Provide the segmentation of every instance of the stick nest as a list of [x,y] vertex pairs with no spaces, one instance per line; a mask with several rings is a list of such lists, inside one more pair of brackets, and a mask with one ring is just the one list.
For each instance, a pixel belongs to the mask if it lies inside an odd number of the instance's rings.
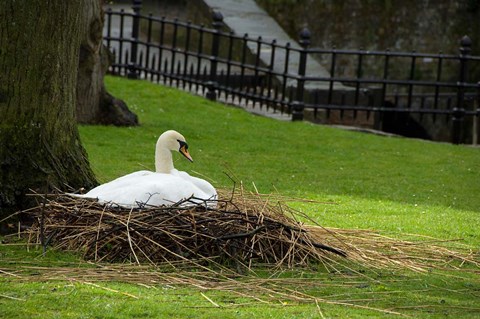
[[95,201],[63,194],[47,195],[35,195],[40,205],[27,211],[36,221],[26,232],[30,242],[42,243],[57,249],[79,252],[88,260],[99,262],[129,262],[139,264],[204,267],[208,265],[216,265],[240,271],[251,269],[253,265],[264,265],[293,268],[320,264],[331,270],[338,270],[351,262],[374,268],[399,267],[417,271],[468,264],[479,267],[478,253],[467,247],[450,248],[438,239],[422,237],[407,241],[388,237],[373,231],[329,229],[317,225],[311,220],[306,224],[308,217],[290,208],[273,196],[263,196],[256,194],[245,194],[241,189],[232,193],[220,192],[220,198],[229,198],[216,201],[216,208],[212,208],[211,202],[189,207],[183,207],[190,201],[199,199],[190,199],[172,206],[129,209],[100,204]]
[[29,237],[59,249],[81,252],[87,260],[114,262],[128,262],[157,264],[166,262],[173,264],[183,261],[198,263],[210,262],[248,268],[257,263],[291,267],[299,265],[303,266],[313,261],[321,261],[336,256],[343,257],[347,255],[344,250],[322,243],[317,237],[314,241],[309,230],[292,215],[288,217],[282,205],[273,206],[254,196],[230,194],[231,199],[215,201],[217,208],[211,208],[211,202],[196,206],[184,207],[190,199],[172,206],[152,207],[144,207],[140,209],[129,209],[100,204],[92,200],[59,194],[39,197],[39,205],[29,213],[35,217],[36,222],[29,232]]

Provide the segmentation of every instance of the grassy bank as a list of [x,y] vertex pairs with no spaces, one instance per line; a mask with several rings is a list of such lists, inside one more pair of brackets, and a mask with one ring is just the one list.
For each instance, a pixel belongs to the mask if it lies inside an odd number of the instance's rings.
[[[409,139],[374,136],[305,123],[280,122],[252,115],[234,107],[229,107],[175,90],[140,81],[107,78],[107,86],[114,95],[125,100],[132,110],[138,114],[142,125],[134,128],[80,126],[82,141],[88,152],[91,164],[101,183],[136,170],[154,168],[154,146],[159,134],[168,129],[178,130],[187,138],[194,163],[190,163],[176,153],[174,159],[176,168],[208,179],[218,188],[233,188],[232,178],[251,190],[313,200],[320,203],[309,203],[291,200],[290,205],[303,211],[323,226],[345,228],[374,229],[395,237],[404,238],[410,233],[450,240],[456,239],[478,251],[480,218],[480,149]],[[389,312],[370,309],[378,308],[422,318],[477,317],[480,282],[477,269],[461,274],[445,271],[434,271],[426,274],[394,270],[366,270],[361,277],[346,273],[309,272],[302,270],[266,273],[259,278],[297,278],[306,280],[286,284],[284,289],[296,289],[318,297],[320,304],[273,300],[267,295],[259,296],[268,303],[221,290],[150,283],[139,284],[116,281],[97,282],[92,277],[78,275],[84,270],[94,268],[74,255],[50,251],[42,258],[39,249],[32,247],[27,251],[24,246],[0,246],[0,318],[7,318],[190,318],[337,318],[394,317]],[[48,276],[48,268],[55,268],[56,274]],[[356,307],[341,305],[352,300]],[[238,280],[255,280],[255,276]]]
[[294,204],[326,226],[353,228],[372,228],[392,232],[417,233],[449,239],[462,238],[472,244],[479,244],[478,227],[480,223],[480,196],[476,195],[480,187],[480,149],[462,146],[401,138],[392,138],[352,132],[306,123],[281,122],[252,115],[236,108],[228,107],[172,89],[164,88],[149,83],[111,78],[108,83],[110,89],[126,101],[139,116],[142,126],[135,128],[125,128],[86,126],[80,128],[83,142],[88,151],[93,168],[101,183],[139,169],[154,169],[154,147],[159,134],[168,129],[175,129],[185,135],[195,162],[190,163],[179,156],[175,157],[176,168],[207,177],[216,187],[231,188],[233,184],[230,177],[243,182],[248,189],[254,190],[254,186],[262,193],[278,193],[282,195],[316,200],[324,202],[333,201],[337,205],[310,205]]

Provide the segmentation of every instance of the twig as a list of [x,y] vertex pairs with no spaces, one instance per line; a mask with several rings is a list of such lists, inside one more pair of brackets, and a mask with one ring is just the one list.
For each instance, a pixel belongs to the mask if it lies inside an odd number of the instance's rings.
[[134,208],[130,209],[126,226],[128,241],[132,254],[133,254],[138,265],[140,265],[140,261],[139,261],[137,256],[135,252],[133,247],[131,238],[130,233],[129,227],[131,216],[133,209]]
[[25,299],[19,298],[6,295],[0,294],[0,298],[1,297],[13,300],[20,301],[28,301]]
[[101,289],[111,292],[117,293],[136,299],[140,299],[139,297],[129,293],[123,292],[110,288],[101,286],[97,284],[90,282],[77,280],[71,279],[82,284],[88,285]]
[[0,273],[1,273],[11,276],[20,278],[18,277],[21,277],[13,273],[8,272],[4,270],[0,269]]
[[205,298],[208,301],[214,306],[218,308],[222,307],[216,303],[211,299],[201,292],[200,291],[201,296]]
[[322,311],[319,305],[318,300],[319,299],[315,298],[315,302],[318,312],[321,317],[321,318],[325,319],[325,316],[324,316]]
[[95,241],[95,253],[94,260],[97,261],[98,257],[98,243],[100,232],[100,228],[102,221],[103,217],[106,207],[107,206],[105,206],[100,216],[97,229],[97,235]]
[[265,229],[267,227],[264,225],[259,227],[258,227],[249,232],[245,233],[242,233],[232,234],[221,236],[216,239],[220,240],[239,239],[241,238],[250,237]]

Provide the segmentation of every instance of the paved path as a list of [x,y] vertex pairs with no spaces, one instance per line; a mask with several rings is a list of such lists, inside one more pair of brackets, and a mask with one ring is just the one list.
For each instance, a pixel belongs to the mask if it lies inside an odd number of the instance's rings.
[[[277,44],[284,45],[289,42],[292,48],[300,48],[299,44],[293,39],[279,26],[277,22],[266,13],[263,9],[258,6],[254,0],[202,0],[207,6],[214,10],[222,13],[225,25],[236,34],[242,36],[247,33],[251,39],[256,39],[261,36],[264,41],[271,42],[275,39]],[[273,118],[280,120],[287,120],[291,119],[290,115],[254,106],[250,103],[243,102],[242,105],[237,105],[252,113]],[[319,63],[310,56],[307,60],[306,74],[313,76],[329,77],[328,71]],[[286,59],[285,50],[276,50],[275,57],[274,72],[283,73]],[[294,51],[290,51],[289,66],[289,73],[294,74],[298,72],[299,54]],[[269,65],[271,57],[271,49],[265,45],[261,50],[260,57],[263,61],[265,65]],[[111,35],[115,37],[120,36],[120,23],[119,19],[114,17],[111,22],[112,26]],[[323,90],[328,88],[328,83],[311,83],[307,82],[305,85],[306,89]],[[116,12],[123,8],[125,12],[133,12],[130,5],[114,4],[107,6]],[[131,36],[131,18],[125,18],[124,23],[124,36]],[[256,43],[249,42],[249,48],[252,54],[256,54],[257,47]],[[343,90],[348,89],[340,83],[335,83],[335,89]],[[119,52],[118,43],[112,43],[110,48]],[[296,80],[291,80],[286,86],[296,86]],[[164,51],[164,58],[169,59],[170,51]],[[158,54],[157,49],[152,49],[150,54]],[[125,51],[129,49],[129,44],[122,49]],[[139,48],[140,52],[145,48]],[[223,66],[219,65],[219,71]],[[126,56],[123,51],[122,56]],[[105,30],[103,35],[106,36]]]
[[[263,40],[269,43],[275,39],[278,44],[284,45],[290,42],[291,48],[300,48],[299,44],[287,34],[273,18],[269,16],[267,12],[258,6],[254,0],[203,0],[203,2],[213,10],[218,11],[223,15],[225,25],[236,34],[242,36],[247,33],[251,39],[255,39],[261,36]],[[306,75],[322,77],[330,77],[329,72],[310,55],[307,59]],[[275,55],[274,71],[283,73],[286,58],[284,50],[276,50]],[[289,61],[289,71],[293,74],[298,73],[299,61],[299,53],[291,50]],[[265,65],[270,65],[271,50],[266,48],[261,50],[260,56]],[[305,87],[309,89],[328,89],[328,83],[312,83],[307,82]],[[256,52],[256,43],[249,43],[250,50],[254,55]],[[346,89],[343,85],[339,83],[335,83],[335,89]],[[287,86],[295,86],[297,81],[293,80]]]
[[[244,99],[239,103],[237,99],[234,103],[230,100],[226,101],[221,97],[217,101],[239,107],[240,107],[251,113],[276,119],[286,121],[291,120],[291,116],[289,114],[276,111],[272,109],[260,108],[250,101]],[[119,37],[121,33],[120,30],[120,20],[117,16],[113,16],[111,23],[111,37]],[[106,8],[110,8],[114,11],[119,11],[122,9],[127,13],[133,13],[131,5],[119,4],[111,4],[106,6]],[[128,37],[131,36],[132,20],[131,18],[125,18],[123,23],[124,35]],[[118,42],[112,42],[110,45],[110,49],[118,53],[120,51]],[[125,52],[130,51],[130,45],[124,45],[122,56],[125,56]],[[170,59],[171,53],[167,50],[163,51],[164,58]],[[152,49],[150,54],[158,54],[158,50]],[[192,90],[193,93],[203,95],[201,90],[196,91]],[[105,37],[107,35],[106,28],[106,24],[103,32]],[[207,69],[210,64],[204,61],[202,62],[206,64]],[[139,51],[144,51],[144,48],[139,48]],[[219,71],[223,67],[219,66]]]

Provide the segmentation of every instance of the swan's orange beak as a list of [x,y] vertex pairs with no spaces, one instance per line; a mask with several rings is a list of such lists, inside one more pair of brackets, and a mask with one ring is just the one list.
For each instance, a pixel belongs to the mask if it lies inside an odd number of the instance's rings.
[[188,151],[188,146],[185,144],[180,147],[179,152],[183,155],[191,162],[193,162],[193,160]]

